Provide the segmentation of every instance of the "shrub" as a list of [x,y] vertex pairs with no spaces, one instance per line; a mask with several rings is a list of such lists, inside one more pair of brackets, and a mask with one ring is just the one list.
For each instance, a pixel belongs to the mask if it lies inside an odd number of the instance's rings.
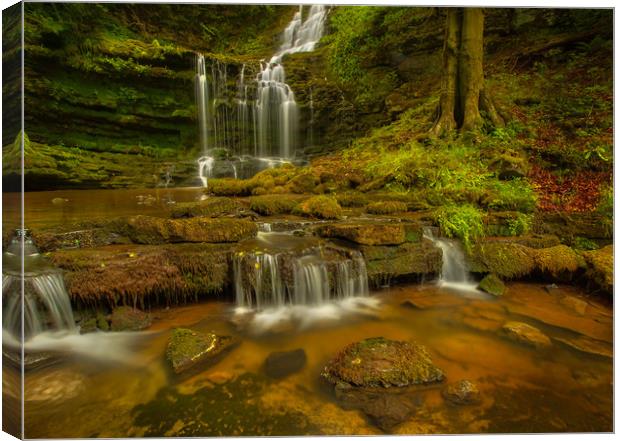
[[447,237],[460,239],[467,251],[471,251],[472,242],[483,235],[484,230],[482,213],[476,208],[470,205],[463,205],[459,206],[451,206],[443,207],[436,211],[435,216],[435,220],[439,225],[442,232]]
[[316,217],[324,219],[338,219],[342,213],[342,209],[335,198],[323,195],[312,197],[301,203],[295,207],[294,212],[304,215]]

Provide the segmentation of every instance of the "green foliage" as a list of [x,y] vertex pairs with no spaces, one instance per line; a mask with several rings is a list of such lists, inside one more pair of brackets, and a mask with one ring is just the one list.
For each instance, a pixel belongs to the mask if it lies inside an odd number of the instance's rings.
[[366,212],[373,214],[392,214],[402,212],[406,212],[408,207],[406,203],[397,201],[381,201],[368,204],[366,208]]
[[473,206],[469,205],[463,205],[459,206],[449,206],[443,207],[437,210],[434,215],[435,220],[439,225],[443,234],[448,237],[453,238],[457,238],[461,240],[466,250],[471,250],[474,241],[483,236],[484,232],[483,219],[483,215],[480,210]]
[[511,236],[518,236],[528,234],[532,228],[533,216],[531,215],[520,213],[516,213],[515,217],[511,219],[508,219],[508,231]]
[[536,206],[536,196],[529,182],[523,178],[506,181],[496,181],[491,183],[488,193],[483,201],[485,205],[491,209],[501,211],[505,210],[518,211],[525,213],[530,213],[534,211]]
[[582,251],[589,251],[599,249],[598,244],[590,239],[583,237],[578,236],[573,239],[572,246],[574,249]]

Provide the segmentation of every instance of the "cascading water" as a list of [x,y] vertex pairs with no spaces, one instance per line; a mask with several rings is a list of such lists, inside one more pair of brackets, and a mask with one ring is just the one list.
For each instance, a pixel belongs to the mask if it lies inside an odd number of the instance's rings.
[[[248,177],[265,168],[289,162],[296,156],[298,146],[299,110],[293,90],[287,83],[282,58],[287,54],[312,51],[322,36],[328,8],[322,4],[310,7],[306,21],[302,20],[302,6],[282,33],[282,43],[277,53],[268,62],[262,61],[255,76],[256,68],[243,64],[239,70],[235,89],[231,87],[229,79],[236,74],[238,68],[234,65],[228,65],[217,60],[212,61],[210,71],[206,65],[205,57],[201,54],[196,55],[195,91],[202,156],[198,159],[199,177],[204,187],[210,177]],[[247,77],[256,78],[255,82],[246,83]]]
[[373,306],[377,302],[369,297],[369,292],[365,262],[358,251],[325,247],[313,238],[302,238],[286,233],[259,233],[256,239],[244,242],[242,250],[236,253],[233,262],[237,310],[237,314],[255,313],[255,325],[267,328],[275,322],[297,318],[307,323],[312,319],[339,318],[345,311],[358,310],[360,305]]
[[298,120],[298,108],[293,91],[285,81],[285,71],[282,61],[283,56],[287,54],[312,51],[322,35],[327,12],[327,8],[323,5],[313,5],[310,9],[307,20],[302,21],[302,6],[298,11],[283,33],[283,41],[279,51],[274,55],[268,63],[261,63],[261,71],[257,77],[258,88],[256,102],[258,155],[263,156],[272,156],[288,158],[294,155],[297,144]]
[[452,240],[434,237],[430,229],[424,229],[424,237],[432,241],[434,245],[442,250],[442,269],[438,284],[443,287],[464,291],[477,291],[477,283],[471,279],[464,254],[458,242]]
[[[80,329],[76,326],[69,296],[66,290],[62,273],[51,265],[44,256],[40,254],[32,242],[25,234],[24,230],[18,230],[18,235],[11,242],[3,256],[3,285],[2,289],[3,311],[3,351],[8,358],[21,362],[20,354],[22,345],[26,355],[25,364],[46,360],[48,351],[71,352],[110,361],[129,362],[130,358],[128,347],[138,335],[128,335],[128,333],[97,333],[80,335]],[[22,322],[22,304],[23,306],[23,325]],[[22,280],[24,289],[22,294]]]

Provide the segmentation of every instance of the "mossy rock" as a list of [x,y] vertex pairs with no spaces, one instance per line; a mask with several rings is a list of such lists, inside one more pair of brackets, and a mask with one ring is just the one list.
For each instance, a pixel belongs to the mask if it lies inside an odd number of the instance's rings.
[[217,196],[249,196],[254,188],[259,186],[255,180],[243,180],[231,178],[223,178],[219,179],[213,178],[208,180],[207,192]]
[[290,192],[299,194],[308,193],[313,193],[315,188],[320,182],[319,178],[315,176],[310,172],[305,172],[294,177],[288,182],[287,186]]
[[408,207],[406,203],[397,201],[382,201],[371,203],[366,206],[366,212],[379,215],[392,214],[404,212],[408,211]]
[[297,205],[293,211],[297,214],[324,219],[339,219],[342,215],[342,209],[335,198],[327,196],[321,195],[312,197]]
[[174,220],[140,215],[131,217],[117,223],[120,233],[130,238],[134,243],[145,244],[156,244],[188,242],[222,243],[235,242],[256,236],[257,228],[253,222],[241,219],[225,218],[210,218],[200,217]]
[[318,228],[317,232],[321,237],[330,238],[339,238],[348,240],[363,245],[399,245],[406,242],[406,235],[405,224],[398,222],[346,222],[327,225]]
[[343,192],[345,193],[340,193],[335,196],[339,204],[343,207],[363,207],[369,203],[369,198],[364,194],[357,192]]
[[600,249],[581,253],[587,265],[586,274],[587,279],[591,281],[603,291],[609,294],[613,294],[614,266],[613,245],[609,245]]
[[171,364],[174,372],[178,374],[188,370],[206,362],[213,362],[217,360],[219,356],[236,344],[237,340],[230,336],[219,336],[212,332],[204,333],[184,328],[177,328],[172,331],[166,351],[166,357]]
[[209,197],[203,201],[178,203],[173,207],[170,214],[172,218],[179,218],[198,217],[202,216],[207,217],[219,217],[239,214],[243,207],[237,200],[225,197]]
[[113,331],[139,331],[148,328],[152,322],[150,315],[133,307],[125,306],[118,307],[113,310],[110,321],[110,329]]
[[348,346],[331,360],[320,375],[332,384],[339,386],[366,387],[400,387],[429,384],[443,381],[444,375],[441,369],[434,365],[425,347],[414,343],[390,340],[382,337],[376,337],[363,340]]
[[486,292],[495,296],[501,296],[505,293],[506,289],[505,285],[500,278],[493,274],[489,274],[482,279],[479,284],[478,288],[485,292]]
[[565,245],[557,245],[557,246],[535,250],[534,257],[538,270],[543,273],[559,279],[565,278],[569,279],[580,269],[584,268],[585,264],[582,257],[569,247]]
[[505,279],[512,279],[522,277],[530,274],[536,268],[535,254],[535,250],[516,243],[503,241],[488,241],[477,244],[473,249],[471,257],[472,263],[471,267],[477,271],[493,273]]
[[540,349],[552,346],[551,340],[537,328],[528,324],[521,322],[507,322],[501,329],[502,334],[513,341]]
[[264,195],[262,196],[250,197],[250,209],[261,215],[268,216],[280,214],[291,214],[295,208],[304,198],[303,196],[293,195]]
[[582,213],[539,212],[535,215],[533,224],[536,233],[551,234],[558,236],[563,243],[571,245],[576,237],[583,237],[593,239],[609,240],[613,238],[613,226],[608,217],[601,214],[588,212]]
[[361,246],[360,250],[366,262],[369,284],[375,287],[379,287],[394,280],[420,280],[438,275],[441,271],[442,265],[442,251],[427,240],[417,243],[406,243],[399,246]]

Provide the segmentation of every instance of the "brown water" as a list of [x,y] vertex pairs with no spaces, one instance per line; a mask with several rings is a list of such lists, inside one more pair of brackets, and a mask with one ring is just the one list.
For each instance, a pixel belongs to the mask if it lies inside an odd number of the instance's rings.
[[[107,362],[69,354],[57,354],[52,363],[27,370],[25,382],[25,436],[29,438],[86,437],[348,434],[383,434],[376,424],[358,410],[344,410],[329,386],[320,381],[320,372],[329,359],[348,344],[369,337],[381,336],[393,339],[415,341],[426,346],[435,364],[446,373],[446,383],[415,391],[417,406],[412,416],[387,432],[397,434],[452,433],[610,432],[613,428],[613,371],[612,358],[613,318],[611,306],[571,286],[546,291],[540,283],[511,283],[504,298],[470,298],[429,284],[394,287],[372,293],[381,302],[377,310],[301,329],[294,326],[259,335],[233,324],[233,305],[222,301],[154,311],[154,325],[134,343],[130,354],[120,363],[113,348]],[[165,207],[170,196],[176,201],[193,200],[201,195],[201,189],[171,190],[115,190],[27,193],[27,224],[39,226],[142,212],[156,214]],[[216,364],[192,375],[174,375],[163,356],[171,329],[180,326],[240,337],[241,343]],[[308,359],[304,369],[281,380],[268,379],[263,370],[264,359],[272,352],[304,348]],[[548,335],[553,343],[550,348],[538,349],[514,342],[501,335],[500,327],[510,319],[529,323]],[[439,392],[445,384],[464,379],[476,382],[483,398],[477,405],[461,406],[448,405]],[[5,365],[3,380],[5,403],[17,397],[18,372]],[[137,204],[137,197],[150,194],[156,199],[152,205]],[[566,340],[577,346],[589,345],[597,355],[566,345]],[[13,195],[4,195],[4,213],[10,212]],[[59,204],[51,203],[54,198],[69,199]],[[410,300],[416,307],[401,305]]]
[[[508,432],[604,432],[612,430],[612,363],[610,358],[582,353],[555,339],[586,335],[611,352],[612,320],[610,309],[584,297],[574,288],[562,287],[549,293],[535,284],[512,284],[505,298],[470,299],[429,286],[410,286],[388,289],[375,294],[383,302],[375,315],[361,315],[301,331],[286,330],[260,336],[239,332],[231,322],[231,304],[215,302],[157,311],[155,323],[128,361],[132,364],[90,362],[84,358],[68,357],[53,365],[28,371],[25,385],[27,438],[70,437],[176,436],[338,434],[381,434],[380,430],[359,411],[342,409],[329,389],[318,377],[327,360],[349,343],[373,336],[415,341],[427,347],[436,365],[445,371],[448,383],[466,378],[478,384],[482,397],[481,404],[459,407],[447,404],[440,395],[441,385],[420,391],[420,403],[413,416],[390,431],[397,434]],[[221,361],[192,376],[175,376],[163,358],[170,329],[178,326],[239,336],[243,342]],[[301,371],[279,381],[264,377],[262,364],[270,352],[304,348],[308,362]],[[548,349],[535,349],[508,340],[496,331],[507,319],[532,323],[552,338],[553,346]],[[580,298],[587,302],[586,311],[577,312],[568,298]],[[401,306],[402,302],[413,299],[418,308]]]

